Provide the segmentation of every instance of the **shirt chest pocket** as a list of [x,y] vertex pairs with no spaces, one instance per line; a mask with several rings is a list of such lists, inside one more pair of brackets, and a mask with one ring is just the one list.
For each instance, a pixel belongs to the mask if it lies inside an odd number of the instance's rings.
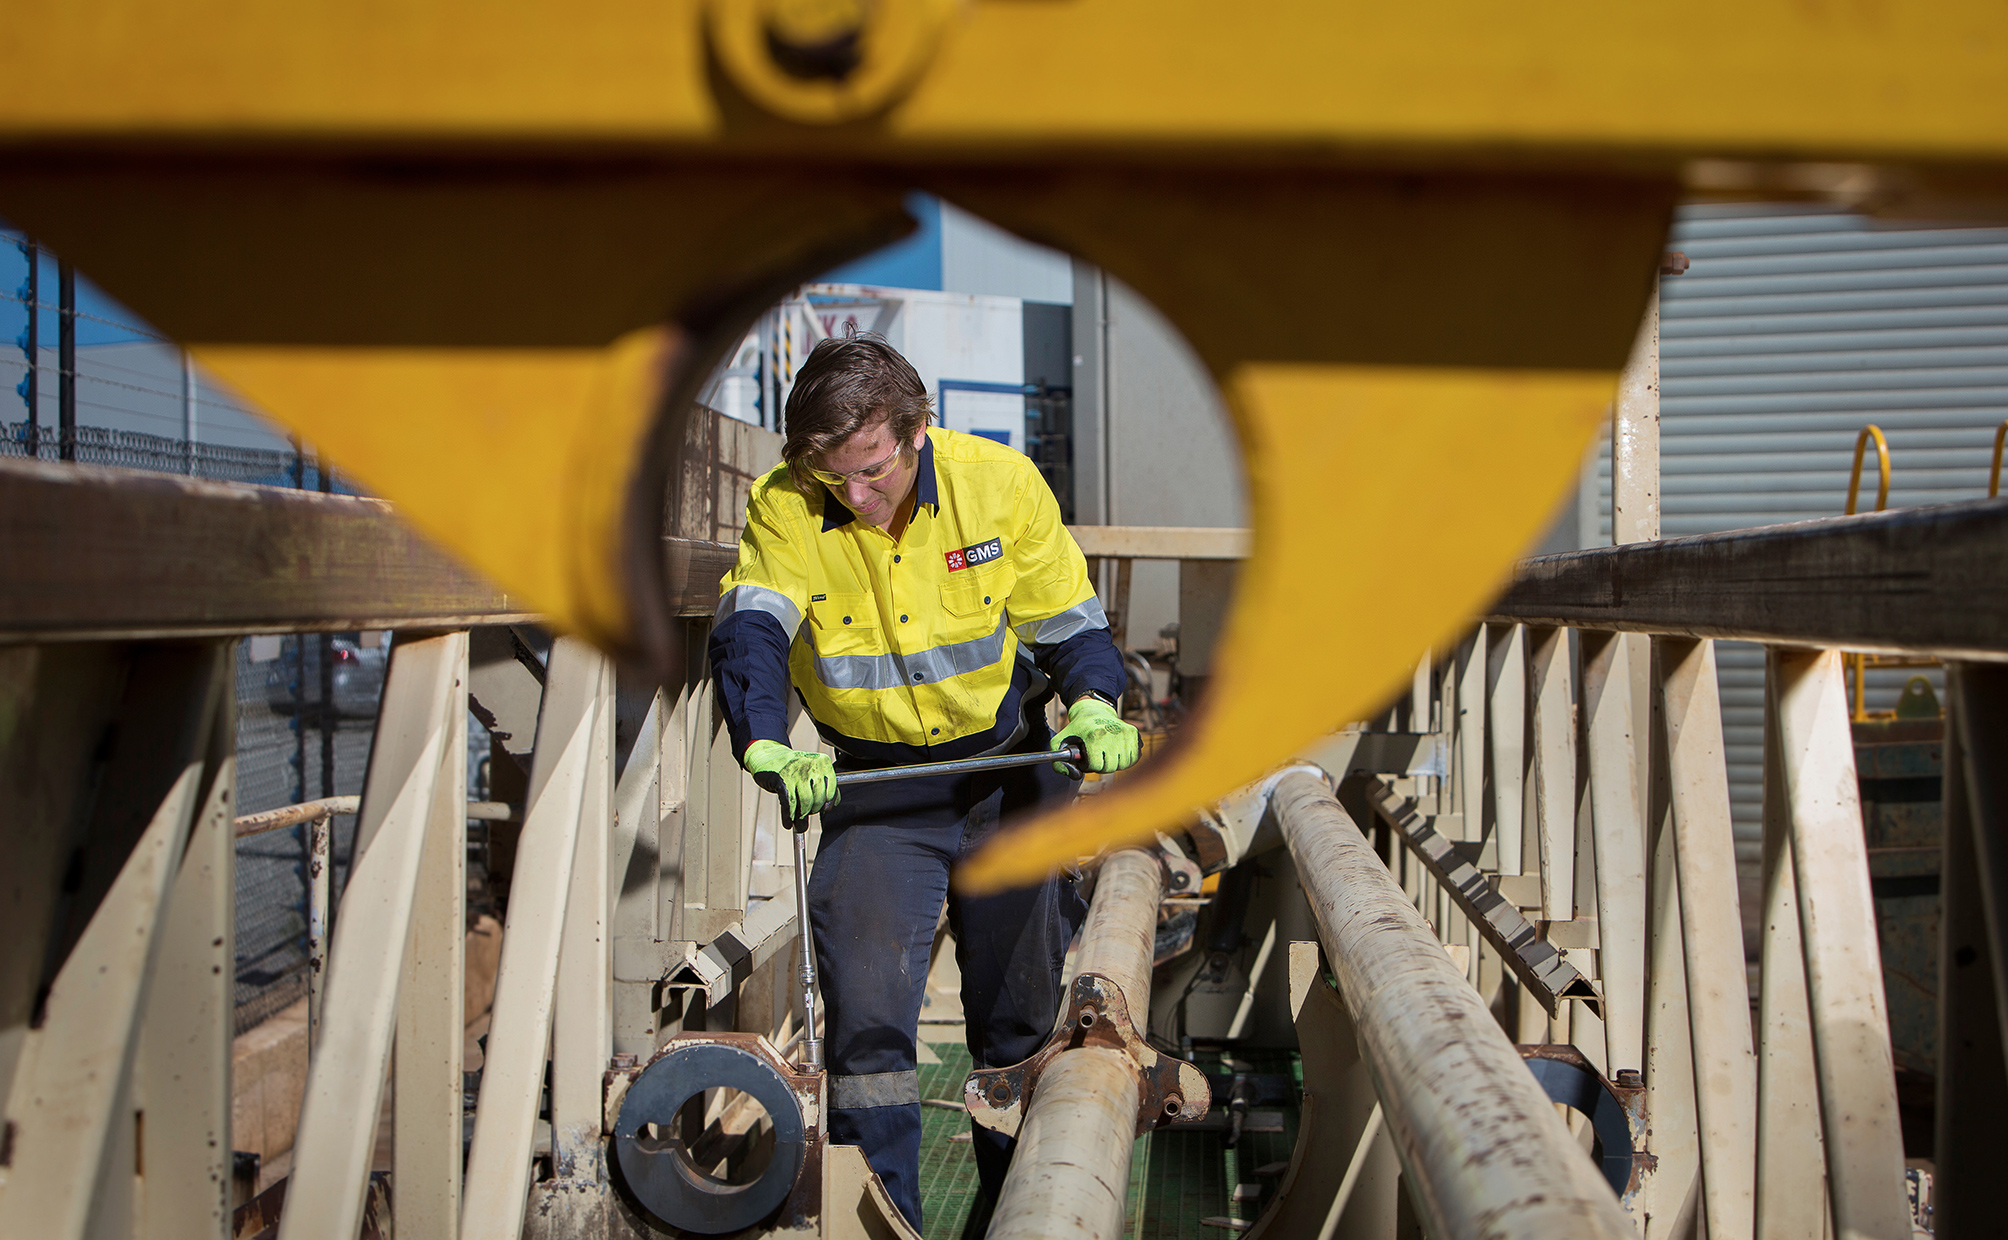
[[863,593],[832,593],[819,600],[812,600],[809,608],[814,647],[819,658],[855,654],[877,655],[884,652],[885,648],[876,610],[870,595]]
[[1011,565],[999,564],[974,573],[958,573],[942,587],[941,596],[945,622],[951,640],[960,640],[987,635],[995,630],[1006,607],[1015,576]]

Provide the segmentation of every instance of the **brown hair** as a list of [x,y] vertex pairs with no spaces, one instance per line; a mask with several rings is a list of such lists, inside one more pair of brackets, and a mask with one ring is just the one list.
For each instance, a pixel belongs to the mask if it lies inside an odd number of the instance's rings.
[[842,337],[828,337],[815,346],[798,373],[785,408],[783,456],[801,486],[816,485],[806,471],[812,458],[834,448],[858,431],[885,421],[903,450],[932,418],[932,407],[923,383],[912,366],[878,334],[858,333],[851,323]]

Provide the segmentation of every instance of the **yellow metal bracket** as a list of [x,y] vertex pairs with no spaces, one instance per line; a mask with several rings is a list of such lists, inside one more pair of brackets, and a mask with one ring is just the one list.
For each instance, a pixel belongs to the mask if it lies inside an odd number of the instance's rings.
[[[426,0],[386,8],[313,0],[111,0],[23,8],[0,50],[0,214],[61,253],[465,560],[570,630],[670,674],[686,654],[671,608],[661,518],[682,485],[683,414],[712,365],[779,294],[910,229],[900,202],[918,188],[1097,265],[1141,292],[1186,336],[1226,395],[1248,476],[1255,536],[1205,709],[1170,752],[1108,795],[999,839],[962,876],[973,887],[1025,881],[1096,845],[1146,837],[1377,704],[1487,600],[1570,485],[1632,343],[1681,187],[1735,173],[1756,192],[1858,193],[1881,209],[2002,210],[2008,186],[2008,8],[1987,0],[1860,7],[1754,0],[1621,5],[1575,0],[1527,9],[1463,0],[1377,7],[1288,0],[1253,7],[1179,0],[958,4],[952,0],[585,0],[565,7]],[[1393,548],[1413,567],[1395,593],[1359,566]],[[1669,55],[1669,29],[1711,30]]]

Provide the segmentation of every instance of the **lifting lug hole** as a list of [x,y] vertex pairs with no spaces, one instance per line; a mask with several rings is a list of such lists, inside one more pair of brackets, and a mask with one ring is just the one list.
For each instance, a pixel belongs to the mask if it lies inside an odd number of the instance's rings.
[[1077,1023],[1081,1029],[1088,1029],[1093,1027],[1097,1021],[1099,1015],[1093,1007],[1085,1007],[1079,1014]]
[[1170,1095],[1165,1100],[1163,1104],[1164,1113],[1168,1116],[1177,1115],[1182,1107],[1182,1099],[1176,1095]]

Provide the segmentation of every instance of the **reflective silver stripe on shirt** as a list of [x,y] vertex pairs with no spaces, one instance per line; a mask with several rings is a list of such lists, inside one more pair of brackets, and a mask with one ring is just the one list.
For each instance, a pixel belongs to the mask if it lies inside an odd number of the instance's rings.
[[999,662],[1005,649],[1008,619],[1001,615],[996,630],[987,636],[907,654],[817,657],[816,664],[819,681],[829,689],[889,689],[897,686],[934,683],[987,668]]
[[830,1075],[827,1079],[829,1105],[834,1109],[855,1109],[919,1104],[921,1099],[918,1087],[917,1070],[910,1070],[861,1075]]
[[767,588],[751,585],[739,585],[723,594],[715,614],[714,623],[721,623],[732,614],[744,611],[760,611],[772,615],[781,625],[791,642],[802,622],[802,613],[785,594]]
[[1044,620],[1026,622],[1016,626],[1022,641],[1039,645],[1055,645],[1089,629],[1109,627],[1105,612],[1098,598],[1092,596],[1083,602]]

